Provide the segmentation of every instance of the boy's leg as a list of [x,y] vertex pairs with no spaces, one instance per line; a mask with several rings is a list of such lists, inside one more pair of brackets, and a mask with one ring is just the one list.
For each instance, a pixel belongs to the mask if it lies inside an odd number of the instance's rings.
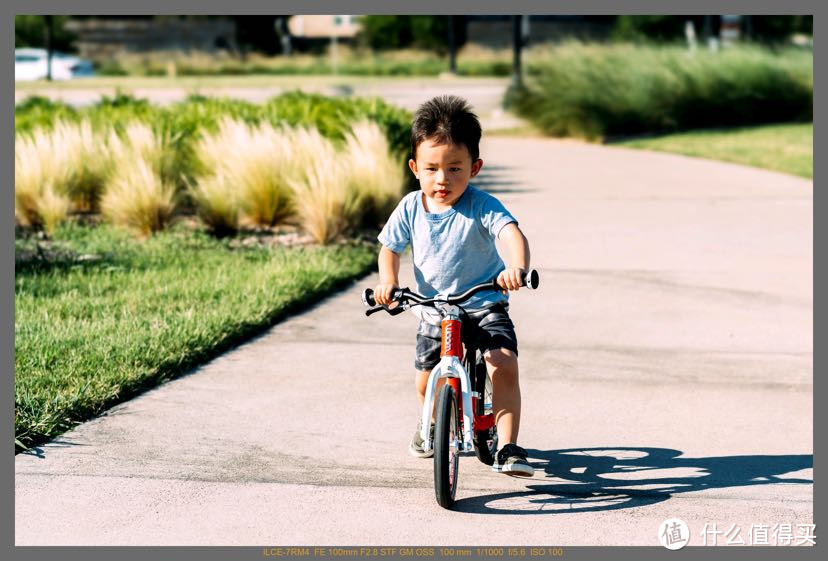
[[[427,382],[433,368],[439,363],[441,348],[441,327],[433,325],[421,320],[418,329],[416,339],[415,361],[414,363],[416,371],[415,378],[415,386],[419,400],[420,414],[424,403]],[[444,379],[437,379],[437,389],[444,383]]]
[[[430,376],[431,370],[418,370],[415,375],[415,384],[418,395],[420,408],[421,412],[424,405],[426,388],[429,376]],[[439,393],[440,389],[445,382],[445,378],[440,378],[436,380],[435,399]],[[434,417],[432,412],[432,414],[432,420]]]
[[[422,419],[421,419],[425,398],[425,394],[427,383],[431,370],[418,370],[415,375],[415,384],[419,399],[418,420],[417,428],[409,444],[409,450],[412,455],[422,458],[428,458],[433,456],[433,449],[426,452],[424,450],[424,443],[420,434],[421,425]],[[432,409],[432,418],[431,437],[433,441],[433,435],[434,409]],[[444,379],[437,379],[437,389],[444,383]]]
[[521,407],[521,397],[519,383],[519,373],[517,357],[513,351],[505,348],[488,350],[484,355],[487,368],[492,380],[493,408],[498,434],[498,439],[501,446],[509,443],[516,444],[519,431]]
[[[439,362],[440,348],[440,327],[431,325],[421,321],[416,337],[415,378],[415,388],[417,392],[419,403],[419,407],[417,416],[419,420],[417,429],[409,445],[409,450],[412,455],[419,457],[429,457],[433,456],[433,450],[423,452],[423,442],[420,435],[421,419],[428,379],[433,368]],[[444,380],[437,380],[438,390]],[[432,409],[432,422],[434,413]]]
[[506,310],[494,308],[490,313],[480,320],[478,336],[488,372],[492,379],[493,407],[500,448],[496,455],[493,470],[511,475],[533,476],[534,470],[527,460],[527,452],[517,445],[521,412],[521,399],[517,353],[517,341],[512,323]]

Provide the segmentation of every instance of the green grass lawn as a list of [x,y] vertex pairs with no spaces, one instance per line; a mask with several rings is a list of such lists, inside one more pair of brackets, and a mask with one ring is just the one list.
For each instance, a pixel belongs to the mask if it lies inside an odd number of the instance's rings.
[[330,247],[270,248],[258,245],[241,249],[181,227],[141,242],[108,226],[90,227],[67,225],[57,231],[54,242],[45,249],[33,238],[16,239],[15,310],[15,426],[17,451],[50,439],[109,407],[204,362],[353,279],[370,271],[375,262],[375,247],[363,244]]
[[813,123],[805,124],[782,124],[719,130],[706,130],[675,134],[643,139],[627,140],[614,143],[623,146],[675,153],[754,166],[813,179]]

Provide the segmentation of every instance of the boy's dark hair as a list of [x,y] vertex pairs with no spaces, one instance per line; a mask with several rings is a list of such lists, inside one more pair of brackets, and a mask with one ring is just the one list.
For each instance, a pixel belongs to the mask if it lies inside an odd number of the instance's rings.
[[432,139],[440,143],[451,143],[464,145],[468,150],[474,163],[479,157],[479,144],[481,136],[481,127],[477,117],[471,110],[467,102],[462,98],[451,95],[444,95],[435,97],[421,105],[415,114],[411,134],[411,158],[416,159],[417,146],[427,139]]

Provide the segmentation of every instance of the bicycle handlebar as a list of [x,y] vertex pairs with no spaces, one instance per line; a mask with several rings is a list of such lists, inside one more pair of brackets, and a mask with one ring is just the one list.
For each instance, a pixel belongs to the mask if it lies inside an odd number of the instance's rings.
[[[468,299],[476,293],[486,290],[493,290],[497,291],[502,290],[496,278],[491,281],[479,284],[459,295],[453,296],[429,298],[405,288],[396,289],[392,295],[392,301],[404,304],[409,300],[413,300],[417,305],[431,305],[439,303],[458,304]],[[362,298],[364,305],[372,307],[366,311],[366,317],[384,309],[391,315],[397,315],[405,311],[405,307],[400,305],[392,309],[381,305],[377,305],[373,296],[374,292],[372,288],[367,288],[363,291]],[[539,275],[537,269],[532,269],[523,275],[521,286],[534,290],[539,286]]]

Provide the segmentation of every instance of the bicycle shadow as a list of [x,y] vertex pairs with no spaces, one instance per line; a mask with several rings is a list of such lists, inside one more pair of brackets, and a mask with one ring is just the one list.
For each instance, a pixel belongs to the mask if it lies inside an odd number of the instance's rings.
[[773,484],[812,484],[814,480],[795,477],[782,477],[786,474],[813,467],[813,455],[764,455],[697,458],[683,457],[680,450],[642,447],[580,448],[544,451],[527,448],[531,464],[536,468],[535,478],[554,479],[554,483],[526,485],[529,490],[459,499],[454,508],[460,512],[494,514],[553,514],[587,512],[642,507],[666,501],[676,494],[710,489]]

